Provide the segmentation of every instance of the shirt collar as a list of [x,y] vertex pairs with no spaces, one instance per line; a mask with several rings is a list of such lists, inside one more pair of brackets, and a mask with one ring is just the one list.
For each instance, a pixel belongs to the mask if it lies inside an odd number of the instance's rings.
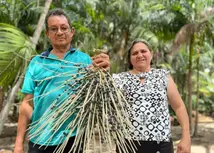
[[[45,51],[41,53],[41,57],[48,57],[50,53],[53,48],[52,46],[50,47]],[[70,49],[68,50],[70,53],[75,52],[76,49],[71,46],[70,45]]]

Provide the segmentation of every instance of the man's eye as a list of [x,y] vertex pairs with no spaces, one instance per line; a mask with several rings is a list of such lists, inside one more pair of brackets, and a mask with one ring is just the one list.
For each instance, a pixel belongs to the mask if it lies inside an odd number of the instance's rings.
[[63,27],[60,29],[65,30],[67,29],[67,27]]
[[54,32],[57,31],[57,28],[50,28],[50,30]]
[[62,27],[61,30],[63,31],[67,31],[68,28],[66,27]]

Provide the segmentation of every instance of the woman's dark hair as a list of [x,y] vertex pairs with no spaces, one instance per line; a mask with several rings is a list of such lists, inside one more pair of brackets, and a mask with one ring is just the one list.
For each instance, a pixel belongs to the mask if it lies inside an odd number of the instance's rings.
[[45,27],[47,31],[48,29],[48,21],[49,17],[54,16],[64,16],[67,20],[67,21],[71,29],[72,27],[71,21],[66,13],[61,9],[57,8],[57,9],[50,10],[45,19]]
[[136,39],[131,43],[131,44],[128,50],[128,57],[127,55],[128,67],[129,69],[133,69],[133,66],[130,59],[131,55],[131,51],[134,45],[138,43],[142,43],[146,45],[150,51],[151,52],[153,52],[152,49],[151,45],[145,40],[143,39],[138,39],[140,38]]

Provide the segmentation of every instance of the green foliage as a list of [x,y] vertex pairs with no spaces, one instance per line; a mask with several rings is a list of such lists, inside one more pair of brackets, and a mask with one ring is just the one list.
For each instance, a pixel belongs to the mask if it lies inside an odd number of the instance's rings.
[[23,101],[25,94],[20,91],[18,91],[17,95],[16,100],[19,102]]
[[31,43],[28,37],[22,32],[13,26],[7,24],[1,23],[0,24],[0,47],[1,45],[0,52],[0,86],[2,86],[4,90],[5,89],[10,85],[11,85],[16,78],[21,74],[24,67],[30,59],[33,54],[36,54],[34,50],[31,47]]
[[[110,0],[106,1],[92,0],[57,0],[52,3],[51,8],[59,7],[66,11],[70,18],[75,29],[75,35],[72,42],[72,45],[86,52],[91,55],[94,55],[93,48],[107,49],[110,53],[112,72],[122,72],[127,63],[126,58],[128,45],[133,39],[140,38],[148,40],[152,45],[155,53],[153,59],[154,66],[170,69],[178,86],[178,88],[184,100],[186,99],[187,89],[187,79],[189,60],[188,62],[189,54],[188,46],[191,30],[181,31],[185,39],[181,39],[178,49],[172,56],[171,49],[172,43],[175,41],[176,35],[182,28],[191,23],[191,26],[196,27],[195,32],[195,38],[193,46],[193,69],[195,69],[197,58],[200,57],[200,99],[201,101],[207,98],[213,101],[212,93],[213,85],[212,81],[214,68],[214,48],[213,50],[214,26],[213,7],[214,3],[213,0],[182,0],[178,1],[174,0],[129,0]],[[30,37],[32,35],[42,9],[40,6],[37,6],[36,0],[15,0],[5,0],[0,2],[0,21],[14,25]],[[7,69],[8,73],[2,71],[2,82],[14,80],[14,77],[18,72],[17,66],[23,64],[23,62],[20,57],[15,56],[14,52],[22,53],[18,51],[26,52],[22,45],[6,53],[1,51],[0,54],[5,56],[0,56],[1,61],[0,66],[5,68],[9,60],[13,66]],[[37,48],[40,52],[47,48],[48,44],[47,39],[44,32],[39,41]],[[1,34],[1,47],[5,50],[11,50],[11,45],[6,45]],[[193,88],[196,89],[196,70],[193,73]],[[6,36],[10,37],[12,36],[9,32]],[[172,64],[167,63],[172,59]],[[203,70],[209,70],[208,74]],[[193,95],[197,95],[194,89]],[[40,2],[44,5],[44,0]],[[8,84],[3,83],[7,86]]]

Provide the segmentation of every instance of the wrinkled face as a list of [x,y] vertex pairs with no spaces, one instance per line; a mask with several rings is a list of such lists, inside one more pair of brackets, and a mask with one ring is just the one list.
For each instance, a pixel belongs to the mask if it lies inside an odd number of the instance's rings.
[[74,34],[74,29],[70,27],[67,20],[65,16],[61,15],[62,16],[50,16],[48,19],[48,31],[47,29],[46,34],[50,40],[53,46],[60,47],[70,45],[72,38]]
[[144,43],[140,42],[137,43],[132,47],[130,56],[131,64],[133,65],[133,69],[140,70],[138,71],[144,70],[148,70],[150,69],[150,65],[152,58],[152,53],[149,49]]

